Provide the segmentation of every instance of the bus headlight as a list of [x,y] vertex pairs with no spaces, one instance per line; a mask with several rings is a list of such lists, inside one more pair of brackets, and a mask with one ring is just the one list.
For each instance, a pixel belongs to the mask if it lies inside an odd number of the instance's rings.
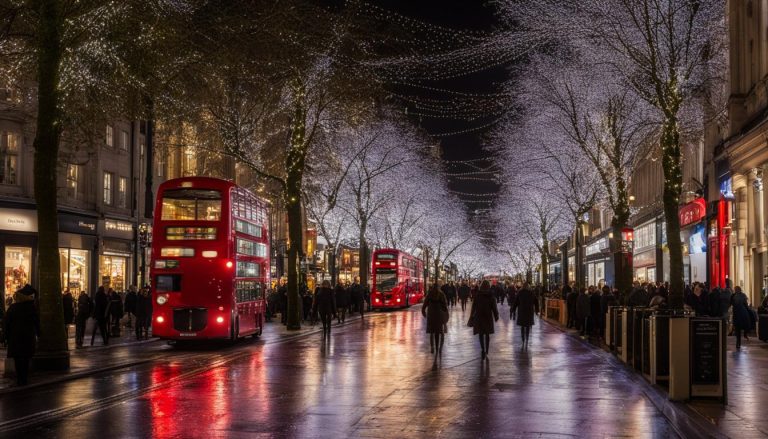
[[217,323],[221,324],[222,323],[224,322],[224,318],[221,316],[220,316],[216,318]]
[[160,294],[162,295],[158,295],[156,299],[157,304],[162,305],[164,305],[168,300],[168,296],[164,294]]
[[162,316],[158,316],[156,319],[157,323],[163,323],[164,321],[164,317]]

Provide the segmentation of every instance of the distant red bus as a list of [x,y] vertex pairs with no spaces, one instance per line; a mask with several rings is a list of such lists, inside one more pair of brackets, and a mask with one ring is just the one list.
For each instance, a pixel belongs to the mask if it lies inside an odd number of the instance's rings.
[[151,284],[153,303],[153,334],[164,339],[236,339],[243,336],[262,334],[266,309],[265,290],[269,282],[269,253],[267,204],[248,191],[228,181],[205,177],[189,177],[170,180],[161,184],[158,191],[153,229]]
[[372,280],[373,286],[371,294],[371,306],[378,309],[407,307],[422,300],[424,296],[423,265],[422,261],[404,252],[394,249],[382,249],[374,251],[372,261]]

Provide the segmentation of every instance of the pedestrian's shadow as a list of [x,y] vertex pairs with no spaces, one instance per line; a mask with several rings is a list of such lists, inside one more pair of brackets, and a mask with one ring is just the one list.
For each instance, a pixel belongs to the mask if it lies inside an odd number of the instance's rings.
[[480,363],[480,382],[483,383],[487,382],[491,375],[490,361],[486,360],[481,360]]

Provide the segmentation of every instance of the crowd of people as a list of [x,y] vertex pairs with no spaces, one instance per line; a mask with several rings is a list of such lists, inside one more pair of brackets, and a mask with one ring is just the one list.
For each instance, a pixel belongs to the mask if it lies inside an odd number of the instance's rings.
[[477,335],[481,350],[481,360],[489,360],[491,334],[495,334],[495,324],[499,318],[499,305],[503,305],[506,299],[509,306],[510,319],[514,320],[521,329],[522,346],[527,348],[530,338],[530,331],[534,323],[534,316],[539,313],[539,299],[536,293],[528,283],[515,285],[509,282],[492,284],[488,279],[481,282],[472,282],[462,281],[458,286],[453,282],[448,282],[440,287],[433,285],[425,297],[422,307],[422,315],[427,319],[426,330],[430,337],[430,351],[434,355],[433,369],[437,369],[442,354],[447,326],[451,313],[450,309],[460,305],[463,315],[466,310],[467,301],[472,300],[467,325],[472,327],[473,335]]
[[[340,325],[346,321],[346,317],[358,313],[363,317],[365,312],[370,311],[370,291],[368,287],[361,284],[359,277],[355,277],[351,283],[338,281],[332,288],[330,281],[325,281],[312,292],[305,283],[300,285],[301,307],[300,315],[305,322],[314,323],[318,322],[321,317],[318,312],[316,302],[320,291],[325,288],[330,288],[333,301],[333,311],[332,316]],[[285,280],[281,280],[267,295],[267,306],[266,321],[272,321],[279,313],[281,324],[287,324],[288,289]],[[329,294],[325,291],[323,297]]]

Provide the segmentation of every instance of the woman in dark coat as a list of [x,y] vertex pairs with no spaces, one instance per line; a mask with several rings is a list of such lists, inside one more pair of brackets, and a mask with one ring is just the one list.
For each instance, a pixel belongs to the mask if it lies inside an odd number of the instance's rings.
[[484,280],[481,285],[474,298],[471,309],[470,318],[473,328],[473,334],[478,335],[481,347],[481,359],[487,359],[487,356],[489,348],[490,334],[494,333],[494,322],[498,320],[499,316],[495,298],[492,293],[489,281]]
[[430,335],[430,341],[431,353],[435,354],[434,358],[433,369],[437,369],[437,357],[441,354],[444,341],[444,333],[446,329],[446,324],[448,320],[448,303],[446,295],[435,284],[431,288],[424,300],[421,312],[427,320],[426,332]]
[[321,287],[317,289],[313,299],[312,310],[313,315],[319,315],[321,321],[323,326],[323,336],[330,335],[332,316],[335,316],[337,311],[337,303],[336,303],[334,290],[331,289],[331,285],[328,280],[324,280]]
[[99,286],[93,300],[94,315],[93,316],[96,321],[96,325],[94,326],[90,345],[94,345],[95,335],[97,330],[100,332],[104,345],[108,345],[109,339],[108,322],[110,301],[103,286]]
[[73,323],[75,315],[74,308],[74,299],[70,291],[67,289],[64,293],[62,298],[64,321],[65,325],[69,325]]
[[35,352],[36,344],[36,339],[39,334],[39,320],[35,306],[34,299],[37,292],[34,288],[27,284],[14,294],[14,303],[7,309],[4,321],[4,331],[7,342],[7,357],[14,359],[17,381],[17,385],[26,385],[28,381],[29,361]]
[[582,287],[576,301],[576,306],[575,310],[577,327],[580,331],[581,335],[587,335],[587,319],[589,319],[591,315],[590,298],[586,292],[586,288]]
[[734,290],[734,293],[731,297],[731,305],[733,309],[733,323],[736,335],[736,348],[740,350],[742,332],[744,333],[744,337],[747,338],[746,332],[753,328],[753,324],[747,296],[742,292],[741,287],[737,286]]
[[510,311],[510,317],[517,311],[518,312],[516,321],[517,325],[521,327],[521,334],[524,345],[527,345],[529,340],[531,327],[534,325],[534,316],[539,313],[539,302],[530,288],[529,284],[526,283],[521,290],[518,291],[516,295]]
[[342,284],[338,282],[334,290],[335,302],[336,302],[337,310],[336,314],[338,323],[344,323],[346,315],[346,310],[349,304],[349,294],[348,290],[341,285]]

